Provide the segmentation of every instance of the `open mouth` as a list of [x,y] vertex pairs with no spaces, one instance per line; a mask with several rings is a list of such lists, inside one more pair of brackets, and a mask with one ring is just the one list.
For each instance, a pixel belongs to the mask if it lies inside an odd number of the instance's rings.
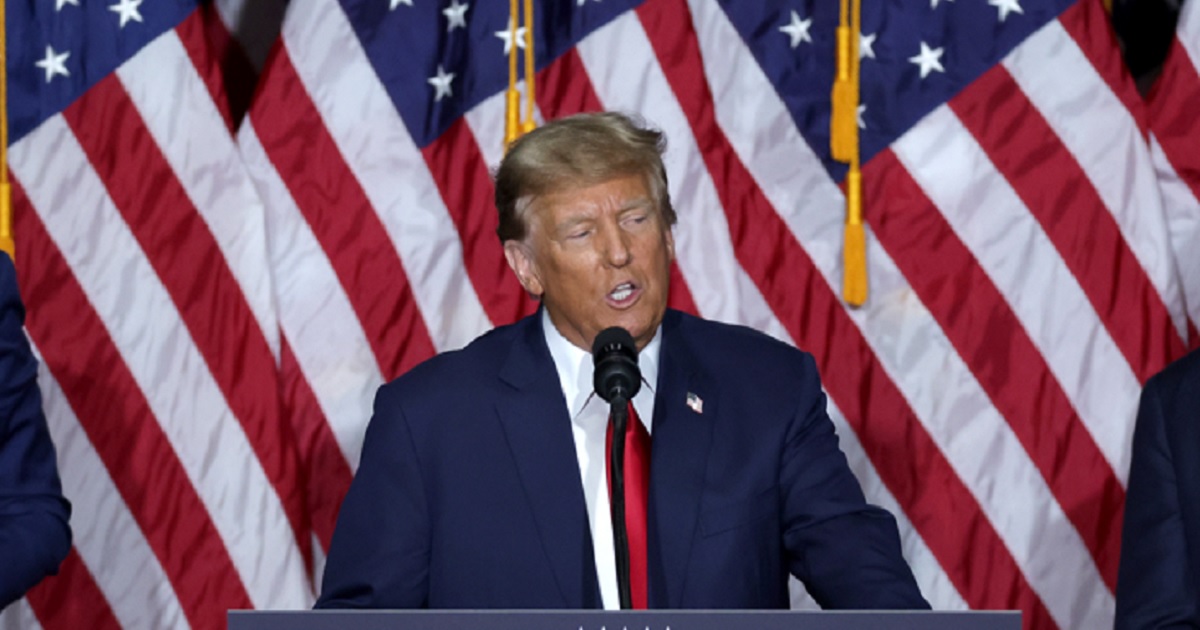
[[610,300],[620,303],[626,301],[634,294],[636,287],[632,282],[626,282],[621,284],[620,284],[609,293]]

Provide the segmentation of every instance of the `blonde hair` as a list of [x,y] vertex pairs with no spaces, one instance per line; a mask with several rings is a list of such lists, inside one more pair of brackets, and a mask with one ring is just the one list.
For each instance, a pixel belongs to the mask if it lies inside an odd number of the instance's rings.
[[580,114],[552,121],[520,138],[510,148],[495,173],[495,202],[499,215],[498,235],[501,241],[524,239],[527,232],[526,211],[532,198],[551,192],[601,183],[620,176],[641,175],[666,227],[673,226],[678,219],[670,201],[662,155],[666,148],[666,137],[662,132],[648,128],[642,120],[621,113],[605,112]]

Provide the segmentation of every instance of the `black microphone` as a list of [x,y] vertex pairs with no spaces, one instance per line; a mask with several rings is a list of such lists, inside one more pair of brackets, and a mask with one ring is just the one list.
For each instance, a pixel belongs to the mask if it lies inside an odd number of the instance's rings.
[[594,389],[606,401],[614,405],[620,400],[623,406],[639,391],[641,384],[641,376],[637,361],[637,351],[635,343],[630,333],[622,327],[610,327],[599,333],[593,342],[594,376]]
[[606,401],[610,403],[610,416],[612,423],[612,443],[609,462],[611,497],[611,513],[620,605],[621,609],[631,609],[630,564],[627,532],[625,522],[625,500],[623,468],[626,424],[628,420],[628,404],[641,387],[641,375],[637,363],[637,349],[631,334],[621,327],[611,327],[600,332],[593,342],[594,378],[594,390]]

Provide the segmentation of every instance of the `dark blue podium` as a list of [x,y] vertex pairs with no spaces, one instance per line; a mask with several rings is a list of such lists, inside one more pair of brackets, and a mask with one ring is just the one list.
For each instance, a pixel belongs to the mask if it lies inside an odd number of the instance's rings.
[[928,611],[605,611],[591,610],[569,611],[558,610],[544,611],[322,611],[229,611],[228,630],[870,630],[876,628],[890,630],[1021,630],[1020,611],[980,611],[958,612]]

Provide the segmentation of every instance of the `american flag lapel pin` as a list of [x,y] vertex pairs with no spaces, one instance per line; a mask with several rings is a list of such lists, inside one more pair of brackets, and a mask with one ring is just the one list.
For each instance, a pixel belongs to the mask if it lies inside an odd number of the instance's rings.
[[703,400],[696,394],[692,392],[687,392],[686,401],[687,406],[693,411],[698,414],[703,414]]

